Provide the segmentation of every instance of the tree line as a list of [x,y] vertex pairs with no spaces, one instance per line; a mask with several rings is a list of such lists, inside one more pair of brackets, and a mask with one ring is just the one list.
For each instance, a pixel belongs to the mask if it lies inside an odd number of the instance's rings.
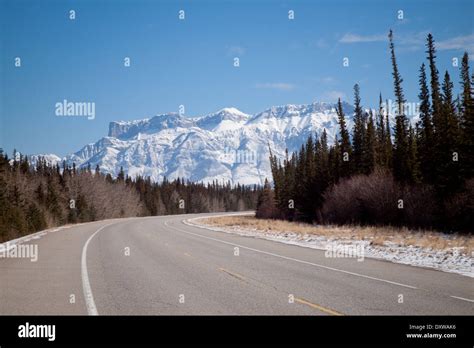
[[403,80],[398,68],[392,30],[388,35],[395,99],[394,120],[389,117],[388,101],[384,102],[380,94],[378,110],[365,111],[361,102],[359,85],[354,85],[354,102],[353,129],[348,129],[340,98],[337,104],[339,131],[333,145],[329,146],[326,130],[318,137],[310,136],[300,150],[280,161],[272,152],[270,158],[273,180],[273,191],[267,180],[257,201],[257,217],[323,223],[350,224],[397,225],[421,228],[437,228],[448,230],[472,231],[474,211],[474,75],[470,75],[468,54],[464,53],[460,68],[460,93],[454,98],[454,85],[447,70],[441,79],[436,63],[436,50],[433,36],[429,33],[426,40],[427,62],[421,64],[419,71],[419,121],[414,125],[405,113],[407,104],[403,89]]
[[79,169],[66,163],[51,165],[43,158],[39,158],[34,166],[29,163],[28,157],[14,152],[11,160],[0,148],[0,242],[10,240],[29,233],[60,225],[114,218],[174,214],[248,210],[255,209],[256,199],[261,188],[257,186],[250,187],[241,185],[221,184],[216,181],[207,184],[190,182],[179,178],[172,181],[165,179],[160,183],[155,183],[149,178],[138,176],[133,179],[125,175],[122,167],[116,178],[101,173],[98,165],[93,171],[89,165],[85,168]]

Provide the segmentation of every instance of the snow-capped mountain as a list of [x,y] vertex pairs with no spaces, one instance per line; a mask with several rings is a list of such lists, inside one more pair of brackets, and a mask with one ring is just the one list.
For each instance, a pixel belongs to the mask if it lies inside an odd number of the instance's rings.
[[[325,128],[331,143],[338,131],[336,104],[319,102],[305,105],[289,105],[273,107],[254,115],[248,115],[234,108],[225,108],[215,113],[200,117],[190,118],[174,113],[158,115],[148,119],[133,121],[110,122],[108,135],[74,153],[63,158],[70,164],[74,163],[81,168],[90,164],[93,169],[99,164],[101,171],[116,176],[122,166],[129,176],[150,176],[152,180],[160,181],[166,176],[169,180],[179,177],[198,182],[209,182],[214,180],[245,184],[262,184],[266,178],[271,179],[269,160],[269,145],[276,156],[283,157],[287,148],[290,153],[300,148],[310,134],[320,135]],[[349,127],[351,127],[353,107],[346,103],[343,105]]]
[[41,156],[42,161],[43,160],[49,165],[51,166],[61,162],[62,160],[60,157],[54,154],[44,154],[40,155],[30,155],[28,159],[31,164],[35,165]]

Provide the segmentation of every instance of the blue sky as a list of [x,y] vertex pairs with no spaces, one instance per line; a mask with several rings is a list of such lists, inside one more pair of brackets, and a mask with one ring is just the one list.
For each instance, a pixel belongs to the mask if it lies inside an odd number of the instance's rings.
[[[24,153],[53,153],[64,155],[106,135],[109,121],[139,119],[162,113],[177,111],[182,103],[188,116],[202,115],[232,106],[251,114],[273,105],[310,103],[314,101],[334,101],[340,96],[351,103],[353,84],[360,83],[363,104],[367,107],[377,106],[379,91],[386,98],[394,98],[387,39],[388,29],[393,28],[399,66],[404,82],[403,86],[408,101],[417,102],[419,65],[425,60],[424,46],[426,34],[431,31],[438,45],[438,67],[440,71],[448,70],[457,86],[459,68],[452,66],[452,58],[461,56],[465,50],[474,55],[474,2],[469,0],[439,1],[347,1],[276,1],[265,0],[217,1],[142,1],[64,1],[20,1],[0,0],[0,145],[9,153],[15,148]],[[75,102],[95,102],[96,116],[93,121],[83,117],[56,117],[55,104],[65,99]],[[233,57],[240,57],[240,68],[233,67]],[[131,57],[131,67],[124,67],[124,57]],[[70,9],[76,11],[76,20],[69,20]],[[294,10],[295,20],[288,20],[288,10]],[[185,20],[179,20],[177,12],[185,10]],[[15,57],[21,57],[21,67],[15,67]],[[349,57],[349,67],[343,67],[343,57]],[[397,18],[399,9],[403,11],[403,21]]]

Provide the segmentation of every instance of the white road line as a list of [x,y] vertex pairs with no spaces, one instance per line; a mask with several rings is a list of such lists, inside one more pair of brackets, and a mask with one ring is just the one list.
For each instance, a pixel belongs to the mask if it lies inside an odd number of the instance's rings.
[[465,301],[474,303],[474,300],[470,299],[468,299],[460,297],[450,295],[450,297],[461,300],[464,300]]
[[215,241],[249,250],[269,255],[280,258],[314,266],[330,270],[364,278],[387,283],[395,285],[412,289],[418,289],[417,287],[387,280],[369,276],[357,273],[339,269],[318,264],[285,256],[245,246],[225,241],[219,239],[206,236],[199,234],[186,231],[173,226],[169,226],[165,220],[164,224],[169,227],[188,234]]
[[98,315],[98,313],[94,300],[88,274],[87,265],[87,249],[90,242],[95,235],[103,229],[108,226],[113,224],[109,224],[103,226],[96,231],[89,237],[84,246],[82,251],[81,266],[81,274],[83,286],[83,291],[87,309],[88,315]]

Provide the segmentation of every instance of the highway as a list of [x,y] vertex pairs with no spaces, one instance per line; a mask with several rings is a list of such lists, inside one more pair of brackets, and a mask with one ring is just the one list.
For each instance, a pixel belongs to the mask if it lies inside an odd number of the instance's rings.
[[0,258],[0,314],[39,315],[273,315],[474,315],[474,279],[460,275],[366,258],[362,263],[353,258],[326,258],[324,251],[210,230],[186,224],[183,220],[216,213],[107,220],[50,230],[22,244],[38,245],[38,258],[35,263],[26,258]]

